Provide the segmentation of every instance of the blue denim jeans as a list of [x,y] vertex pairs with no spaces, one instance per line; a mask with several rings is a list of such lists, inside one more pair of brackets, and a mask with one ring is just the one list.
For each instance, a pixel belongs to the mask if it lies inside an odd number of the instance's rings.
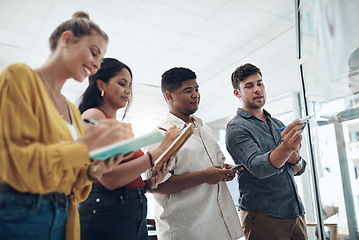
[[101,186],[93,186],[92,190],[87,200],[80,204],[79,207],[81,227],[81,240],[120,240],[148,240],[147,226],[146,222],[147,212],[147,200],[144,194],[144,189],[140,188],[120,188],[110,191]]
[[42,195],[20,195],[16,194],[0,193],[0,240],[65,240],[66,221],[68,213],[67,204],[61,204],[51,201],[42,199]]

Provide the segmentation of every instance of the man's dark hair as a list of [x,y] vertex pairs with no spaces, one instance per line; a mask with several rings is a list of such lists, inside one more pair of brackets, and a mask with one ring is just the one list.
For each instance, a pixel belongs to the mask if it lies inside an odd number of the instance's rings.
[[191,70],[187,68],[179,67],[175,67],[168,70],[162,74],[161,85],[161,89],[164,96],[165,98],[165,92],[168,91],[173,92],[182,86],[182,82],[193,79],[197,78],[195,73]]
[[232,73],[231,78],[232,85],[234,89],[237,89],[239,86],[239,82],[243,81],[246,78],[254,74],[258,73],[262,76],[261,72],[259,68],[249,63],[247,63],[245,64],[240,66]]

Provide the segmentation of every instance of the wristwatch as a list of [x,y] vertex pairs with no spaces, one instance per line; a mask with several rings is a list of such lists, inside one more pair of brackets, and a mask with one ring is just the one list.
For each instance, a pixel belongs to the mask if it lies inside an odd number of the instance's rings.
[[296,166],[294,167],[299,167],[302,163],[302,157],[300,157],[300,159],[294,164],[291,163],[291,165]]

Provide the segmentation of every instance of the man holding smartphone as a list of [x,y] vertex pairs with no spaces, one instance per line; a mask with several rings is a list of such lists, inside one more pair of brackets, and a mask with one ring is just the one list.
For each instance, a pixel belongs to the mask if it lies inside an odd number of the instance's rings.
[[[174,157],[169,173],[165,176],[153,195],[155,200],[155,216],[158,238],[160,240],[236,240],[243,235],[237,212],[228,188],[226,182],[233,179],[238,170],[231,170],[231,166],[225,163],[225,158],[210,128],[200,119],[194,115],[198,109],[200,101],[199,87],[196,75],[191,69],[180,67],[176,67],[168,70],[162,75],[161,90],[169,108],[169,112],[165,120],[158,126],[163,129],[167,129],[174,125],[180,128],[190,123],[194,124],[194,132]],[[150,151],[156,145],[152,145],[145,149]]]
[[268,112],[263,109],[266,99],[266,94],[260,69],[248,63],[237,68],[232,75],[232,83],[235,96],[242,100],[243,108],[239,108],[235,117],[227,124],[226,135],[226,143],[227,149],[236,164],[242,163],[245,169],[239,173],[238,178],[240,195],[239,199],[240,217],[246,239],[268,240],[308,239],[304,214],[304,207],[298,194],[294,176],[300,175],[305,171],[306,163],[301,157],[299,153],[302,137],[302,129],[305,124],[296,119],[280,132],[280,128],[284,126],[282,122],[272,117]]

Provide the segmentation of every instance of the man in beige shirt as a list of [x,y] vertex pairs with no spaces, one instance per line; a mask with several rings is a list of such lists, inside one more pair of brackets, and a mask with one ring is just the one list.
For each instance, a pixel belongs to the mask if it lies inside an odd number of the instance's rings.
[[[213,133],[200,119],[193,115],[197,111],[200,98],[195,72],[185,68],[173,68],[163,73],[161,87],[169,108],[169,112],[166,120],[160,124],[161,128],[167,129],[174,125],[182,129],[188,123],[194,123],[194,133],[177,153],[171,167],[171,173],[166,176],[156,190],[154,197],[156,201],[155,208],[155,216],[158,238],[162,240],[200,240],[217,239],[226,240],[235,240],[242,236],[242,230],[235,207],[226,183],[234,178],[236,170],[230,170],[230,166],[224,163],[225,158],[218,145]],[[150,146],[147,151],[152,149],[156,146]]]

